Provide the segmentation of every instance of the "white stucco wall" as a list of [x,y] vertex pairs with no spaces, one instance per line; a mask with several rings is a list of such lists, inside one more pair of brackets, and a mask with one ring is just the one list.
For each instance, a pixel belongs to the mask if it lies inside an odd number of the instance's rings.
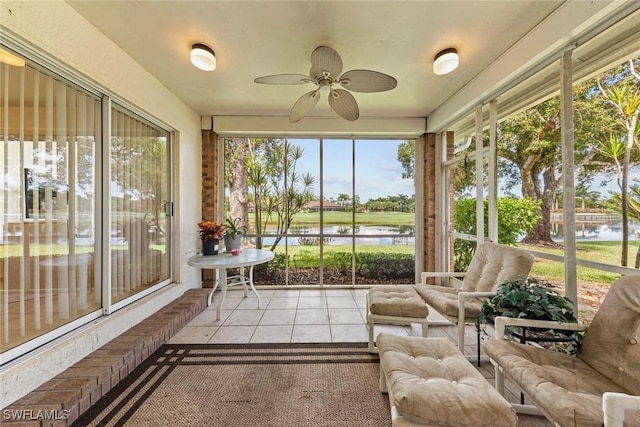
[[0,409],[113,338],[114,334],[120,333],[180,295],[186,289],[200,286],[200,272],[186,264],[187,255],[196,251],[198,242],[194,227],[201,216],[201,133],[199,116],[116,45],[63,1],[4,1],[0,2],[0,39],[23,54],[50,59],[104,89],[106,93],[124,101],[172,128],[176,133],[175,186],[176,239],[174,243],[174,255],[178,260],[174,265],[174,278],[182,284],[171,288],[171,292],[161,292],[153,298],[152,304],[143,300],[127,308],[128,315],[111,316],[111,320],[97,320],[95,328],[103,321],[106,328],[98,334],[94,328],[91,336],[85,331],[59,345],[53,346],[30,361],[21,361],[20,370],[5,367],[1,372],[3,386],[11,383],[11,387],[3,387]]

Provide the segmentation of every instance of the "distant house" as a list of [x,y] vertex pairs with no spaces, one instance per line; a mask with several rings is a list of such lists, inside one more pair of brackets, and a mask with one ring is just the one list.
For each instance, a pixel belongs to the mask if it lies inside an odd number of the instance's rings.
[[[345,207],[333,202],[327,201],[326,200],[322,202],[322,207],[323,211],[344,211]],[[321,208],[321,200],[315,200],[309,202],[304,208],[310,212],[319,212]]]

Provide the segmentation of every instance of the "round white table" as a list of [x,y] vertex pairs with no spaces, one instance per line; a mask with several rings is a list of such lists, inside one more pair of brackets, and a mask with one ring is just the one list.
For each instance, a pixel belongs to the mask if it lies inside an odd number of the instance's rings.
[[[215,284],[208,298],[208,305],[211,305],[213,295],[219,284],[221,289],[221,296],[216,305],[216,319],[220,321],[221,313],[221,308],[225,298],[228,286],[241,284],[244,289],[244,297],[248,297],[248,284],[258,301],[258,308],[260,308],[260,297],[255,288],[253,282],[253,266],[270,261],[275,257],[273,251],[258,249],[243,249],[240,254],[235,256],[230,253],[225,253],[221,252],[216,255],[204,255],[200,254],[192,256],[188,260],[188,265],[198,268],[205,269],[217,269]],[[230,268],[240,268],[240,274],[237,276],[232,276],[228,277],[226,270]],[[249,267],[249,277],[245,276],[244,267]]]

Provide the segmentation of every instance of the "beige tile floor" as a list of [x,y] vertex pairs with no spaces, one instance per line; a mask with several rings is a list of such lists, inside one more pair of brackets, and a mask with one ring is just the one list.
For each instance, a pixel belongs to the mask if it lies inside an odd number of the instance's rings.
[[[258,310],[257,300],[251,292],[244,298],[242,288],[233,288],[228,290],[221,312],[221,320],[216,320],[215,309],[220,293],[216,291],[212,305],[195,318],[174,336],[168,343],[287,343],[368,342],[368,331],[366,321],[366,297],[367,289],[288,289],[284,290],[258,289],[262,304]],[[421,336],[421,327],[417,324],[404,326],[376,325],[374,335],[384,331],[407,336]],[[453,326],[442,328],[430,328],[429,336],[447,336],[456,340],[455,328]],[[465,340],[467,354],[473,355],[476,349],[476,336],[471,325]],[[436,312],[429,315],[429,320],[443,320]]]
[[[168,343],[287,343],[368,342],[368,331],[366,321],[366,297],[367,289],[258,289],[262,304],[258,310],[257,300],[250,290],[246,299],[241,288],[232,288],[228,290],[222,309],[220,320],[216,320],[215,308],[221,292],[215,292],[213,304],[195,318],[174,336]],[[417,324],[404,326],[376,325],[374,335],[383,332],[409,336],[421,336],[421,327]],[[465,340],[465,353],[475,355],[477,338],[474,331],[473,326],[469,326]],[[453,326],[442,328],[430,328],[429,336],[446,336],[456,340],[456,330]],[[432,311],[429,316],[429,320],[444,320],[438,314]]]
[[[219,292],[214,293],[214,303],[189,323],[171,339],[168,343],[289,343],[312,342],[366,342],[368,338],[366,319],[365,289],[296,289],[278,290],[260,289],[261,306],[258,310],[257,300],[250,291],[249,296],[244,298],[242,289],[229,289],[222,308],[220,321],[215,319],[215,306],[219,297]],[[411,334],[411,327],[391,327],[396,333]]]

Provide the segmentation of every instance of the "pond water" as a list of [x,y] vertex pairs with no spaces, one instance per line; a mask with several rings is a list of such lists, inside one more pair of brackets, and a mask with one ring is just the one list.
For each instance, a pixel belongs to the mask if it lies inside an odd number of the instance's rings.
[[[319,236],[322,230],[323,240],[325,245],[351,245],[353,236],[356,240],[356,245],[415,245],[414,227],[405,225],[395,226],[361,225],[356,227],[340,226],[326,226],[322,228],[313,226],[295,227],[291,228],[289,234],[293,236],[288,237],[288,245],[317,245],[319,241]],[[275,237],[263,237],[263,244],[267,245],[271,244],[275,241]],[[280,244],[284,244],[284,238],[283,238]]]
[[[618,221],[607,223],[588,223],[590,224],[580,223],[576,223],[576,239],[579,241],[591,240],[592,241],[622,241],[622,223]],[[640,240],[640,223],[632,220],[629,224],[629,240]],[[552,224],[552,239],[559,242],[563,240],[563,228],[561,224]]]
[[[340,226],[334,225],[321,228],[317,226],[292,227],[289,232],[288,245],[294,246],[303,245],[318,245],[321,230],[325,245],[352,245],[352,236],[356,238],[356,245],[415,245],[414,227],[405,225],[361,225],[354,228],[346,226]],[[576,223],[576,237],[578,241],[622,241],[622,226],[620,221],[605,223]],[[629,241],[640,240],[640,223],[632,220],[629,227]],[[552,223],[552,240],[559,242],[563,241],[563,228],[561,224]],[[275,241],[275,237],[265,237],[263,241],[265,245],[270,245]],[[284,237],[280,244],[284,244]]]

